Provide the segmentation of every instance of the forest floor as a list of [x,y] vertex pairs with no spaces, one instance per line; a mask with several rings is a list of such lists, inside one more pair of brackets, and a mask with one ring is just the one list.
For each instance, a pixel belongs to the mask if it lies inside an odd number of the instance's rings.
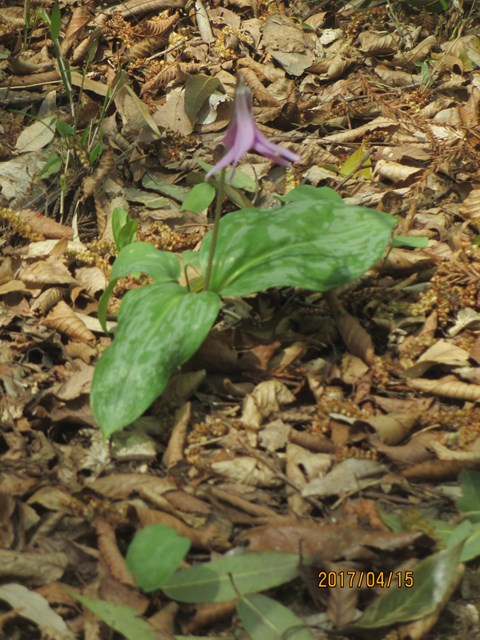
[[[475,640],[480,638],[480,472],[480,183],[480,6],[468,0],[357,3],[250,0],[130,0],[126,2],[3,0],[0,18],[0,224],[2,229],[0,279],[0,636],[10,640],[129,637],[135,640],[183,638],[322,639],[333,629],[339,639]],[[382,210],[398,218],[396,233],[409,237],[411,246],[395,247],[358,282],[328,295],[281,287],[228,302],[202,348],[174,377],[162,397],[129,428],[104,441],[89,404],[89,390],[96,363],[113,338],[102,330],[96,311],[117,252],[112,233],[112,212],[120,207],[138,222],[137,238],[169,252],[196,248],[212,223],[212,209],[182,211],[181,202],[221,154],[238,71],[252,90],[256,122],[267,138],[296,152],[302,159],[285,170],[261,156],[248,155],[238,168],[239,184],[225,203],[225,212],[253,204],[267,208],[299,183],[330,187],[350,204]],[[300,554],[296,580],[266,590],[270,600],[256,601],[259,624],[252,632],[236,601],[176,603],[160,590],[140,591],[125,564],[125,553],[136,532],[151,524],[167,525],[192,542],[183,567],[215,560],[230,550]],[[292,611],[305,626],[284,635],[278,617],[260,616],[265,601]],[[107,313],[113,324],[124,293],[146,282],[130,276],[117,283]],[[120,607],[102,621],[76,599],[80,595]],[[130,606],[148,625],[140,635],[120,617]]]

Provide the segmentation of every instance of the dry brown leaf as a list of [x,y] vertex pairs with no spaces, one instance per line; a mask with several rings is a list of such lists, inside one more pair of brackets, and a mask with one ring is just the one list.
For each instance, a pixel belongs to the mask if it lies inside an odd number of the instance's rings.
[[469,384],[458,381],[454,376],[446,376],[440,379],[435,380],[416,378],[418,379],[408,380],[408,385],[413,388],[418,390],[440,396],[474,402],[480,400],[480,385]]
[[77,369],[73,371],[68,379],[53,386],[51,391],[53,395],[62,400],[67,401],[72,400],[85,393],[89,393],[94,371],[94,367],[80,362]]
[[[354,618],[356,611],[356,607],[360,593],[358,588],[352,588],[347,580],[342,587],[339,581],[335,581],[337,585],[329,589],[329,593],[326,614],[331,623],[337,628],[349,624]],[[342,575],[357,575],[357,571],[352,571],[352,564],[342,563],[326,563],[319,574],[324,574],[326,570],[327,575],[336,576],[341,572],[346,572]]]
[[359,34],[358,38],[360,43],[360,50],[364,53],[371,55],[384,55],[392,53],[398,49],[398,44],[396,38],[391,34],[385,34],[375,33],[371,31],[364,31]]
[[103,271],[97,267],[83,267],[76,270],[75,275],[77,281],[84,287],[88,294],[94,297],[97,292],[104,291],[107,285],[107,279]]
[[28,289],[25,283],[21,280],[11,279],[10,281],[6,282],[0,286],[0,296],[11,292],[16,292],[27,291]]
[[239,59],[237,65],[238,70],[242,70],[242,74],[246,68],[251,69],[260,80],[267,80],[272,83],[278,80],[281,80],[285,78],[285,72],[268,64],[262,64],[254,60],[248,56]]
[[258,430],[264,419],[268,417],[273,413],[279,411],[282,405],[291,403],[295,401],[295,397],[284,384],[275,380],[271,380],[260,383],[253,392],[246,397],[243,403],[242,415],[241,419],[244,425],[252,429]]
[[402,471],[401,475],[405,478],[410,480],[429,481],[454,480],[458,475],[466,466],[465,461],[447,461],[434,459],[416,464]]
[[306,485],[302,491],[302,496],[328,497],[352,492],[359,491],[364,487],[369,485],[381,474],[387,471],[387,467],[379,462],[368,460],[350,458],[341,462],[322,478],[318,478],[311,481]]
[[235,611],[238,600],[232,600],[227,602],[215,603],[211,603],[196,605],[195,612],[191,619],[182,628],[184,633],[190,634],[201,628],[214,624],[227,617],[231,617]]
[[65,284],[74,284],[76,281],[71,274],[67,267],[62,263],[54,259],[46,259],[48,260],[38,261],[30,265],[24,267],[19,270],[18,275],[22,281],[29,285],[34,285],[39,287],[44,285]]
[[281,486],[283,482],[274,471],[260,461],[253,457],[236,455],[232,460],[224,460],[210,463],[211,470],[222,477],[237,483],[255,487],[273,488]]
[[263,28],[263,40],[266,51],[285,69],[288,74],[295,76],[299,76],[312,64],[314,57],[313,53],[307,49],[303,30],[293,19],[285,15],[280,14],[276,14],[269,17],[266,21]]
[[65,347],[65,352],[72,358],[77,358],[86,363],[87,364],[91,364],[92,360],[97,356],[97,350],[93,346],[86,343],[81,342],[69,341]]
[[434,442],[431,447],[437,455],[440,460],[447,461],[458,461],[466,463],[478,465],[480,462],[480,452],[478,449],[478,442],[474,443],[476,444],[473,451],[455,451],[445,446],[439,442]]
[[104,186],[104,182],[114,167],[115,165],[115,158],[111,149],[107,148],[103,153],[99,164],[92,175],[87,177],[84,181],[82,190],[83,192],[82,196],[84,200],[99,191],[103,191]]
[[148,508],[143,501],[139,499],[132,501],[132,508],[137,514],[140,524],[144,527],[153,524],[164,524],[172,528],[180,535],[190,539],[194,547],[202,549],[209,549],[224,550],[230,548],[229,536],[230,532],[229,528],[224,525],[220,527],[214,522],[209,523],[207,526],[201,529],[196,529],[187,525],[178,518],[170,514],[153,509]]
[[[323,477],[328,472],[332,465],[331,455],[312,452],[290,442],[287,447],[286,458],[286,476],[299,488],[303,488],[312,478]],[[307,515],[311,512],[312,508],[311,504],[302,497],[297,490],[290,487],[287,490],[287,496],[289,512],[301,516]]]
[[325,297],[339,332],[345,345],[351,354],[359,357],[368,365],[373,365],[375,354],[372,340],[370,336],[360,324],[357,319],[350,315],[343,307],[333,291],[325,293]]
[[71,17],[61,43],[61,52],[64,57],[66,57],[72,46],[79,36],[80,33],[87,24],[92,20],[94,13],[92,4],[87,2],[73,9]]
[[166,18],[156,17],[144,21],[138,26],[145,36],[160,36],[172,26],[179,20],[179,13],[175,12],[172,16]]
[[379,266],[379,270],[383,273],[388,273],[394,275],[403,275],[413,273],[420,272],[435,265],[438,261],[433,256],[420,251],[414,251],[403,249],[397,247],[390,250],[385,258]]
[[116,539],[115,531],[112,525],[104,520],[98,519],[95,524],[100,555],[103,562],[106,566],[113,577],[124,585],[136,586],[136,581],[134,576],[127,570],[125,559],[118,547]]
[[138,491],[139,486],[148,487],[159,495],[165,492],[170,491],[176,488],[175,482],[171,479],[163,478],[149,474],[135,473],[114,473],[104,477],[98,478],[89,483],[89,489],[105,497],[113,499],[125,500]]
[[342,132],[324,136],[323,140],[330,142],[336,142],[340,143],[345,142],[352,142],[363,139],[368,134],[372,132],[387,130],[391,130],[392,132],[398,128],[398,122],[390,118],[381,116],[368,123],[352,130],[340,131]]
[[480,226],[480,189],[473,189],[465,199],[459,209],[459,212],[465,220],[474,221],[477,230]]
[[157,632],[157,636],[156,640],[175,640],[174,633],[176,617],[181,605],[177,603],[172,601],[167,603],[154,614],[147,619],[149,623]]
[[419,417],[419,413],[390,413],[392,414],[375,416],[367,419],[362,419],[358,424],[366,424],[373,428],[384,444],[389,445],[396,445],[406,438],[416,425]]
[[416,364],[404,371],[403,375],[408,378],[415,378],[423,376],[426,371],[437,365],[441,365],[451,367],[460,367],[468,365],[469,361],[469,353],[464,349],[457,346],[450,341],[442,339],[437,341],[421,355]]
[[403,66],[409,68],[415,68],[415,64],[418,62],[424,61],[428,56],[431,50],[437,43],[437,39],[434,35],[430,35],[409,51],[399,53],[391,60],[391,64],[395,66]]
[[175,421],[169,441],[163,457],[163,462],[167,468],[171,468],[180,462],[184,457],[184,449],[191,416],[191,404],[188,401],[175,412]]
[[71,240],[73,237],[73,232],[72,228],[61,224],[52,219],[45,216],[37,211],[30,209],[23,209],[16,212],[20,216],[21,220],[28,224],[34,232],[40,234],[46,238],[53,238],[57,239],[66,238]]
[[265,105],[273,107],[279,107],[280,105],[279,101],[268,92],[258,78],[255,72],[251,68],[244,67],[241,74],[246,82],[249,86],[254,96],[261,105]]
[[13,551],[0,549],[0,577],[3,579],[15,579],[33,586],[40,586],[60,579],[68,567],[69,561],[67,554],[62,552],[30,551]]
[[[128,0],[120,5],[120,12],[121,16],[126,17],[142,15],[149,13],[152,13],[161,9],[178,8],[183,8],[185,5],[187,0]],[[115,5],[109,11],[117,10],[119,6]]]
[[274,550],[286,553],[299,553],[312,556],[317,564],[332,561],[346,557],[352,560],[372,557],[371,549],[375,549],[392,552],[410,545],[421,539],[423,534],[416,532],[405,532],[397,534],[389,532],[368,530],[346,524],[336,524],[307,521],[301,521],[291,518],[289,522],[277,517],[270,520],[268,524],[245,531],[238,536],[238,541],[249,542],[249,551],[263,551]]
[[84,342],[95,341],[95,336],[78,317],[75,313],[64,301],[60,301],[42,322],[46,326],[57,330],[75,340]]
[[151,35],[134,44],[128,51],[125,56],[127,61],[132,62],[140,58],[147,58],[166,43],[165,37],[160,35]]
[[412,182],[413,178],[420,175],[424,170],[420,168],[413,167],[390,161],[380,159],[375,163],[374,176],[378,178],[386,179],[395,184],[408,184]]

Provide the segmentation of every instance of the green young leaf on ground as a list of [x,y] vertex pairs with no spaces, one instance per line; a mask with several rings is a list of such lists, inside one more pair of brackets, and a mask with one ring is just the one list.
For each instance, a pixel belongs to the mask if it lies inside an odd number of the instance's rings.
[[61,26],[61,13],[60,8],[58,2],[55,2],[53,6],[50,15],[49,20],[50,34],[53,41],[58,40],[60,34]]
[[138,226],[138,222],[130,217],[127,211],[122,208],[116,207],[112,213],[112,226],[114,241],[118,251],[122,249],[135,241],[136,233]]
[[302,184],[291,190],[284,196],[275,196],[282,202],[297,202],[305,200],[312,201],[320,200],[326,202],[341,203],[342,199],[340,195],[332,189],[327,187],[315,187],[311,185]]
[[462,495],[456,502],[457,506],[472,523],[480,523],[480,471],[463,470],[459,475],[459,480],[461,485]]
[[449,591],[456,575],[456,569],[460,559],[463,543],[430,556],[418,563],[412,571],[413,586],[409,588],[405,586],[399,588],[391,586],[385,594],[377,598],[354,624],[348,626],[344,631],[380,628],[421,618],[430,614],[440,605]]
[[[324,197],[321,190],[317,190],[317,197],[292,202],[276,210],[245,209],[228,214],[221,220],[217,245],[210,282],[210,289],[226,296],[238,296],[251,294],[274,286],[294,286],[323,292],[344,285],[357,279],[380,259],[389,243],[395,222],[391,216],[375,210],[349,205],[330,196]],[[212,235],[210,232],[204,239],[195,262],[204,275],[207,269],[208,255]]]
[[139,617],[137,612],[132,608],[128,606],[115,604],[110,602],[72,594],[70,594],[84,606],[91,611],[106,624],[129,640],[156,640],[157,633],[146,621]]
[[469,520],[466,520],[454,528],[446,542],[447,547],[451,548],[463,541],[464,542],[460,559],[461,562],[467,562],[479,556],[480,556],[480,523],[473,523]]
[[392,239],[392,247],[404,247],[419,248],[423,248],[428,246],[428,237],[418,236],[406,236],[394,235]]
[[106,318],[108,301],[118,279],[134,273],[145,273],[154,279],[157,283],[176,282],[180,274],[180,263],[176,255],[158,250],[151,244],[142,242],[130,244],[121,250],[112,267],[110,281],[100,299],[98,306],[98,319],[106,331]]
[[339,172],[342,177],[351,176],[349,177],[356,178],[362,177],[370,181],[372,178],[371,160],[368,154],[368,150],[363,142],[359,148],[354,151],[340,167]]
[[165,525],[150,525],[139,531],[128,548],[126,559],[128,569],[135,576],[138,586],[147,592],[155,590],[172,577],[187,554],[191,545],[190,540],[177,534],[173,529]]
[[[231,171],[227,170],[226,177],[226,184],[231,186],[237,189],[241,189],[253,193],[258,191],[258,184],[254,179],[244,172],[237,168],[231,177]],[[214,166],[198,158],[195,159],[201,168],[207,172]],[[210,179],[214,184],[217,180],[218,176],[213,175]]]
[[252,640],[313,640],[313,634],[295,614],[281,604],[270,598],[260,594],[253,595],[242,597],[237,607],[237,612],[244,627]]
[[[190,293],[178,284],[172,282],[152,285],[130,291],[124,297],[119,312],[117,334],[111,346],[103,353],[96,366],[91,389],[91,407],[104,436],[108,437],[138,418],[163,391],[176,368],[188,360],[200,347],[216,319],[221,304],[219,296],[213,292]],[[135,247],[137,243],[126,248]]]
[[258,553],[246,553],[227,557],[178,572],[165,584],[161,587],[167,596],[178,601],[192,603],[223,602],[237,598],[239,593],[244,594],[253,593],[275,587],[290,581],[298,575],[299,556],[294,554],[286,554],[278,552],[260,552]]
[[151,192],[142,190],[135,187],[129,187],[124,189],[125,197],[130,201],[139,202],[151,209],[172,209],[172,213],[177,209],[177,205],[167,198]]
[[62,158],[57,154],[53,152],[48,158],[38,177],[40,179],[46,179],[52,175],[56,174],[60,171],[62,164]]
[[182,202],[181,210],[185,210],[200,213],[207,209],[214,200],[216,192],[215,187],[209,183],[202,182],[194,186]]
[[161,181],[153,175],[147,173],[142,180],[142,186],[147,189],[151,189],[180,202],[182,202],[189,192],[188,188]]

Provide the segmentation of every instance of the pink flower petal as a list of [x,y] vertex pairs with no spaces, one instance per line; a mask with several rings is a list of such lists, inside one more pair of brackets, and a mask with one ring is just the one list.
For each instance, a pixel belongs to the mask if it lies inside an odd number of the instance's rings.
[[233,113],[231,121],[223,140],[223,143],[227,150],[226,155],[207,173],[206,179],[229,164],[233,165],[232,176],[237,165],[246,153],[253,151],[283,166],[287,166],[291,163],[300,159],[298,155],[291,151],[271,142],[259,131],[253,116],[253,110],[251,93],[247,84],[239,77],[235,93]]

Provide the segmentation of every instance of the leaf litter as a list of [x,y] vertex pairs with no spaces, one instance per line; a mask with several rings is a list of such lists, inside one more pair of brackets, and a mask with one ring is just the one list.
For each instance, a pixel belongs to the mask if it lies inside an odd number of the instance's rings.
[[[2,499],[0,626],[6,638],[100,638],[100,621],[77,605],[101,598],[112,602],[111,624],[120,632],[145,616],[145,638],[154,628],[168,638],[178,634],[231,632],[236,623],[232,603],[177,605],[164,596],[144,595],[133,584],[123,558],[135,532],[150,524],[165,524],[193,542],[188,564],[195,566],[248,543],[250,551],[280,551],[301,555],[297,582],[262,596],[242,596],[242,605],[261,626],[275,610],[280,638],[289,608],[320,637],[332,627],[350,639],[361,629],[385,628],[374,637],[449,640],[478,637],[478,594],[475,501],[480,436],[479,323],[479,56],[478,7],[470,1],[424,8],[417,2],[356,6],[332,2],[269,3],[258,0],[207,3],[179,1],[61,4],[61,56],[70,64],[76,123],[72,120],[49,30],[36,11],[10,0],[0,14],[0,220],[2,236],[0,277]],[[101,441],[87,398],[94,364],[111,340],[97,320],[98,299],[108,281],[116,250],[111,235],[113,209],[121,205],[138,221],[137,239],[172,252],[195,248],[210,226],[207,211],[178,211],[185,195],[220,157],[220,143],[229,120],[236,74],[240,69],[254,96],[254,115],[262,133],[302,157],[290,173],[252,156],[242,164],[227,196],[235,203],[268,205],[300,182],[333,187],[348,203],[379,208],[398,217],[398,232],[409,238],[412,248],[395,248],[356,285],[323,296],[286,288],[231,302],[203,346],[132,429],[114,437],[111,446]],[[406,576],[411,570],[428,596],[420,599],[406,589],[341,587],[339,575]],[[146,282],[144,276],[118,280],[107,313],[113,325],[123,293]],[[127,626],[114,626],[119,604]],[[338,580],[320,589],[322,574]],[[465,502],[457,502],[460,476]],[[467,538],[463,553],[455,544]]]

